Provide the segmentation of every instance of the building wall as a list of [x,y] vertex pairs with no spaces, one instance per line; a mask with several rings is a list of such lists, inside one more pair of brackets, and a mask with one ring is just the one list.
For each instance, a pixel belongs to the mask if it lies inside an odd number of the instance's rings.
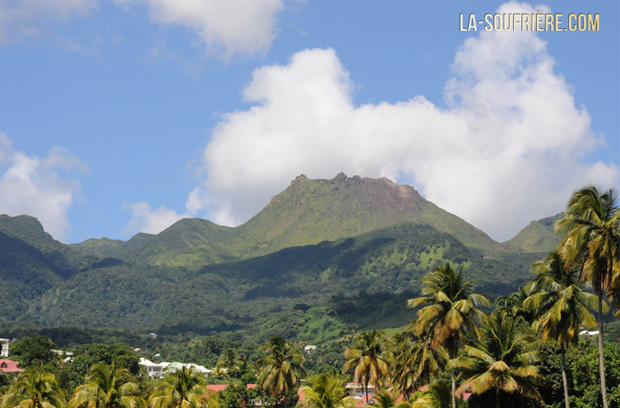
[[1,349],[0,350],[0,357],[8,357],[9,355],[9,339],[6,339],[0,338]]

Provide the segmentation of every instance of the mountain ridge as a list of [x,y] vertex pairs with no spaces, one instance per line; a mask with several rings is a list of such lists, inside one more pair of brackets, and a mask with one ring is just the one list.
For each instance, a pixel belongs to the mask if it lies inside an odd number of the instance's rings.
[[[464,267],[469,279],[474,279],[482,292],[490,296],[506,295],[529,280],[531,263],[541,257],[553,220],[542,219],[525,228],[515,241],[501,244],[494,241],[481,231],[423,198],[413,187],[400,185],[385,179],[371,179],[341,174],[330,180],[311,180],[304,176],[297,177],[260,212],[245,224],[235,228],[220,226],[205,219],[182,219],[158,234],[137,234],[127,241],[104,239],[87,240],[79,244],[66,245],[54,240],[34,218],[0,216],[0,303],[8,320],[37,323],[46,326],[115,327],[208,333],[215,331],[234,331],[278,313],[292,310],[299,304],[324,307],[330,313],[345,313],[352,299],[377,299],[373,320],[378,325],[409,316],[405,304],[397,305],[394,300],[419,290],[421,277],[437,265],[447,262]],[[348,315],[347,320],[369,325],[364,316]]]
[[92,239],[71,246],[92,255],[115,257],[131,261],[141,260],[157,265],[200,267],[204,263],[219,262],[265,255],[291,246],[304,246],[358,235],[404,222],[411,222],[431,226],[439,230],[453,235],[467,246],[481,250],[488,256],[497,256],[506,252],[506,248],[483,232],[455,215],[444,210],[424,198],[411,186],[394,183],[386,178],[362,178],[358,176],[348,177],[342,172],[332,179],[310,179],[303,175],[296,177],[285,190],[274,196],[262,210],[243,224],[233,228],[220,226],[207,220],[197,218],[180,220],[158,234],[150,235],[138,234],[124,243],[116,241],[104,240],[98,243]]

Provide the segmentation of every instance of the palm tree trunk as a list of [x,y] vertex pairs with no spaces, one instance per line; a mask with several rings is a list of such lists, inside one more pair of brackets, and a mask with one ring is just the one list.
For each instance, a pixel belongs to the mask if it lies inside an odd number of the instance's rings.
[[601,393],[603,405],[603,408],[608,408],[606,388],[605,373],[604,357],[603,346],[603,297],[604,293],[601,289],[599,296],[598,303],[599,324],[598,343],[599,362],[599,366],[601,389]]
[[500,405],[500,391],[499,387],[496,387],[496,408],[501,408]]
[[456,384],[455,379],[454,370],[455,369],[451,368],[451,375],[452,401],[452,408],[456,408],[456,398],[455,394],[456,390]]
[[564,389],[565,407],[566,408],[570,408],[569,403],[568,384],[566,371],[565,364],[565,348],[561,346],[561,361],[562,377]]

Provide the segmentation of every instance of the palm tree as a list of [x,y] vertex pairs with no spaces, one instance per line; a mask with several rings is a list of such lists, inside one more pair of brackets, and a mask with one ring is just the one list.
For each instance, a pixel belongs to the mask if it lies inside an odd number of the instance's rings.
[[553,342],[559,347],[561,355],[562,378],[564,389],[565,407],[569,408],[568,389],[568,383],[565,365],[565,353],[570,346],[578,343],[580,327],[592,328],[596,326],[596,319],[589,309],[595,309],[599,298],[593,294],[582,291],[578,284],[579,268],[567,269],[558,252],[552,252],[545,260],[535,263],[532,271],[538,276],[526,286],[526,290],[536,291],[523,301],[525,309],[534,313],[533,329],[540,329],[543,341]]
[[603,404],[604,408],[608,408],[603,350],[603,301],[606,296],[615,301],[620,300],[620,263],[619,259],[620,247],[620,210],[616,193],[612,188],[606,192],[600,192],[595,186],[588,186],[574,193],[569,201],[567,210],[563,218],[556,222],[556,232],[567,234],[560,243],[559,250],[562,258],[570,267],[581,267],[580,281],[589,282],[598,298],[598,323],[599,327],[598,342],[600,379]]
[[121,368],[117,369],[114,364],[108,365],[101,363],[97,363],[92,366],[86,379],[87,383],[79,386],[75,391],[73,397],[68,404],[69,408],[87,407],[98,408],[135,408],[144,406],[144,402],[141,398],[132,395],[138,390],[138,385],[134,382],[130,381],[130,375],[127,369]]
[[65,397],[64,393],[60,387],[54,374],[46,372],[40,366],[28,370],[18,376],[14,382],[10,384],[7,390],[0,400],[0,408],[12,408],[16,407],[29,408],[63,408],[65,405]]
[[331,373],[324,373],[311,380],[311,386],[304,386],[300,388],[304,396],[302,405],[311,408],[356,408],[356,402],[354,398],[349,396],[345,388],[345,380],[340,376],[333,372]]
[[[438,267],[422,279],[423,287],[422,293],[424,296],[408,300],[408,307],[426,306],[417,312],[418,318],[414,327],[415,333],[420,336],[425,333],[431,340],[431,347],[436,350],[443,346],[447,351],[450,359],[454,359],[462,345],[465,337],[471,333],[479,339],[480,335],[476,322],[485,319],[485,313],[475,307],[479,305],[486,306],[491,306],[490,301],[483,295],[471,293],[473,281],[464,282],[464,276],[462,266],[457,273],[448,262],[444,267]],[[456,408],[456,383],[454,369],[451,367],[452,408]]]
[[520,331],[519,325],[525,321],[521,316],[513,317],[504,315],[498,312],[493,312],[487,321],[487,325],[483,331],[483,337],[477,347],[465,346],[466,355],[456,358],[453,362],[454,368],[462,368],[470,375],[459,388],[458,392],[463,392],[469,390],[475,394],[481,394],[494,389],[497,407],[501,407],[500,400],[501,392],[508,393],[517,393],[527,397],[536,398],[541,398],[536,386],[543,379],[534,363],[540,360],[539,353],[534,348],[534,338],[531,334]]
[[413,326],[409,325],[406,331],[397,335],[394,337],[395,343],[392,348],[391,381],[393,387],[407,400],[421,386],[430,383],[432,377],[436,376],[440,370],[441,364],[447,360],[447,354],[443,346],[436,350],[432,349],[430,339],[421,337],[415,334],[413,330]]
[[346,350],[345,355],[346,361],[344,367],[345,372],[353,371],[353,381],[361,383],[363,387],[366,397],[366,401],[368,401],[368,387],[370,383],[377,387],[383,377],[389,373],[387,361],[383,357],[385,333],[379,330],[371,330],[358,333],[353,340],[353,347]]
[[239,378],[246,369],[247,367],[247,356],[243,354],[238,354],[232,349],[228,349],[223,352],[218,360],[213,372],[217,372],[219,377],[226,375],[230,378]]
[[532,318],[531,312],[525,309],[523,303],[525,299],[537,289],[533,287],[527,287],[519,286],[518,290],[506,296],[501,296],[495,299],[495,304],[496,310],[500,310],[501,313],[515,317],[519,315],[523,316],[526,321],[531,322]]
[[298,386],[299,378],[306,375],[302,365],[305,360],[302,354],[283,338],[279,336],[274,336],[261,348],[266,355],[261,359],[256,362],[259,367],[258,376],[259,384],[262,390],[273,397],[283,396],[285,405],[288,406],[288,400],[287,396]]
[[391,394],[386,390],[382,388],[374,397],[374,403],[371,405],[376,408],[409,408],[409,404],[408,401],[398,401],[398,394]]
[[193,367],[182,366],[166,376],[163,380],[159,382],[152,394],[149,397],[148,402],[149,408],[195,408],[208,406],[212,408],[217,406],[216,400],[209,397],[214,393],[207,389],[206,379],[203,375],[194,371]]
[[410,405],[410,408],[443,408],[449,406],[451,398],[450,388],[442,382],[437,381],[430,384],[427,389],[418,392],[414,397],[415,398]]

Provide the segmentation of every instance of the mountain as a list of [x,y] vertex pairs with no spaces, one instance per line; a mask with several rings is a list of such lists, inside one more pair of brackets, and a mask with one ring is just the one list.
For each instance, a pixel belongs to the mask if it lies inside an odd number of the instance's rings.
[[230,243],[231,228],[217,225],[207,220],[194,218],[194,219],[181,219],[157,235],[139,233],[126,242],[104,238],[99,240],[91,239],[71,246],[77,250],[91,255],[117,258],[134,263],[146,263],[152,265],[166,265],[172,267],[200,267],[206,264],[215,263],[239,258],[231,254]]
[[501,246],[484,233],[457,217],[441,209],[425,199],[411,186],[397,184],[385,178],[375,179],[356,176],[350,178],[341,173],[332,180],[311,180],[303,175],[296,178],[285,191],[275,196],[263,210],[239,228],[239,235],[245,242],[251,242],[255,251],[267,253],[290,246],[295,246],[315,244],[325,240],[332,241],[342,238],[355,236],[375,230],[405,222],[428,225],[440,231],[451,234],[465,245],[491,253],[503,252]]
[[514,237],[510,240],[503,243],[504,246],[511,251],[517,251],[526,253],[545,252],[549,252],[556,249],[562,238],[554,232],[554,225],[557,220],[561,218],[563,214],[558,214],[554,216],[531,222],[527,227],[522,230]]
[[0,216],[0,290],[9,320],[35,323],[46,326],[115,327],[174,333],[186,331],[209,333],[216,331],[237,331],[258,325],[269,327],[273,319],[279,319],[278,327],[285,327],[291,311],[317,307],[346,326],[372,327],[402,324],[412,317],[404,301],[419,292],[421,278],[438,264],[449,262],[465,269],[468,278],[475,280],[478,290],[491,297],[507,294],[530,279],[530,264],[541,255],[536,246],[547,243],[530,237],[545,235],[537,229],[541,226],[549,227],[550,221],[542,220],[509,242],[500,245],[471,225],[426,200],[411,187],[399,185],[388,180],[351,177],[340,174],[332,180],[312,180],[300,175],[258,214],[243,225],[234,228],[224,227],[202,219],[183,219],[158,234],[138,234],[129,240],[92,239],[70,246],[54,241],[34,218]]
[[[438,262],[449,260],[457,266],[465,266],[469,277],[476,280],[477,287],[491,297],[508,293],[529,279],[529,266],[533,260],[522,256],[505,260],[484,259],[478,251],[472,251],[451,235],[422,224],[402,223],[353,237],[304,246],[294,246],[265,255],[241,260],[208,264],[197,270],[140,264],[127,264],[83,272],[42,296],[36,310],[37,322],[44,325],[86,325],[105,328],[111,325],[157,331],[190,331],[202,333],[240,329],[259,318],[292,309],[297,305],[320,306],[329,305],[344,314],[350,309],[351,298],[357,298],[361,292],[369,299],[378,299],[372,304],[377,325],[395,314],[405,316],[406,308],[402,298],[400,304],[393,304],[393,298],[408,292],[411,297],[420,290],[420,279]],[[360,324],[368,318],[363,314],[356,317],[355,323]]]
[[81,268],[88,267],[97,261],[94,258],[83,254],[55,240],[43,230],[42,224],[35,218],[23,215],[15,217],[0,214],[0,307],[2,311],[2,316],[12,319],[23,317],[32,301],[37,299],[47,291],[59,285],[64,281],[79,272]]
[[292,181],[286,190],[274,197],[264,209],[244,224],[235,228],[223,227],[201,219],[182,219],[156,236],[138,235],[125,243],[108,240],[100,242],[90,240],[73,246],[78,250],[94,255],[116,257],[132,262],[140,261],[153,265],[196,268],[206,264],[249,258],[267,254],[293,246],[303,246],[355,236],[404,222],[427,225],[453,236],[469,247],[481,250],[485,255],[494,257],[506,252],[504,248],[481,231],[458,217],[443,210],[425,199],[412,187],[395,183],[385,178],[376,179],[346,176],[342,173],[330,180],[312,180],[303,175]]
[[81,268],[85,267],[93,262],[93,258],[78,251],[60,242],[53,239],[49,234],[45,232],[40,222],[35,218],[30,216],[24,215],[13,217],[6,215],[0,215],[0,231],[10,237],[17,239],[38,251],[55,274],[61,277],[66,278],[72,275]]

